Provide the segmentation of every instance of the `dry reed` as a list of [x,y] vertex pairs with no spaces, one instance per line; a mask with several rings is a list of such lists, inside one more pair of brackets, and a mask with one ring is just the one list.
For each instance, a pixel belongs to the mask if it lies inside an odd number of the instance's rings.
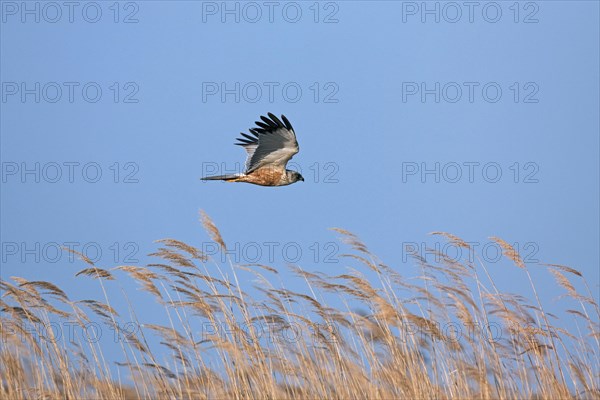
[[[497,287],[483,262],[457,261],[431,249],[438,263],[415,254],[417,278],[381,263],[355,234],[335,228],[352,252],[341,257],[348,263],[346,272],[337,267],[339,275],[307,271],[298,266],[289,266],[291,272],[307,285],[305,294],[272,283],[278,272],[272,265],[220,263],[189,244],[165,238],[153,256],[161,260],[143,267],[126,265],[104,270],[80,254],[86,267],[76,274],[77,279],[92,278],[99,282],[105,299],[71,300],[64,290],[49,282],[13,278],[1,281],[0,322],[2,345],[0,352],[0,399],[45,398],[127,399],[134,398],[269,398],[325,398],[552,399],[563,398],[600,399],[599,307],[581,272],[565,265],[545,264],[561,289],[560,300],[569,305],[563,314],[573,319],[567,323],[544,310],[529,270],[516,250],[502,239],[494,238],[508,261],[518,268],[505,271],[517,278],[526,276],[532,287],[534,302],[521,295],[505,293]],[[130,304],[128,314],[111,306],[108,287],[131,278],[155,300],[156,313],[164,314],[167,325],[144,323],[135,316],[136,304]],[[112,365],[100,344],[80,337],[59,337],[49,326],[89,326],[93,321],[115,333],[122,358]],[[202,223],[209,236],[225,251],[226,245],[216,225],[202,212]],[[256,278],[255,298],[240,284],[239,273],[247,273]],[[457,246],[470,250],[468,243],[449,233],[434,232]],[[588,291],[581,295],[580,285]]]

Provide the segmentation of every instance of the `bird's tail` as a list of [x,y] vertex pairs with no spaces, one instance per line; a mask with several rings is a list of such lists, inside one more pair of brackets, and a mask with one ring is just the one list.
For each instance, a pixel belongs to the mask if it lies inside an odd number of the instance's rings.
[[242,175],[243,174],[231,174],[227,175],[211,176],[201,178],[201,180],[221,180],[225,181],[234,182],[238,180]]

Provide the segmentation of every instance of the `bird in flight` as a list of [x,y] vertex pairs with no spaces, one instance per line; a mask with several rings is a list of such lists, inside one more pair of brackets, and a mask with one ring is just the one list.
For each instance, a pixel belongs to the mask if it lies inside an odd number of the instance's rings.
[[304,180],[301,174],[295,171],[286,169],[286,165],[291,158],[300,151],[293,128],[288,119],[283,114],[280,119],[272,113],[268,113],[268,117],[260,116],[261,121],[255,121],[257,127],[249,129],[250,134],[240,133],[244,137],[236,139],[240,142],[234,144],[244,147],[247,153],[247,157],[244,173],[204,177],[202,180],[221,180],[231,182],[244,182],[264,186],[283,186]]

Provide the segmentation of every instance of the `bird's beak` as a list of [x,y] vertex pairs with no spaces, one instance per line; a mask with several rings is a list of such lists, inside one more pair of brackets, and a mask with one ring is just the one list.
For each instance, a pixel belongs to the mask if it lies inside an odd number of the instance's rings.
[[299,179],[302,181],[304,181],[304,178],[302,177]]

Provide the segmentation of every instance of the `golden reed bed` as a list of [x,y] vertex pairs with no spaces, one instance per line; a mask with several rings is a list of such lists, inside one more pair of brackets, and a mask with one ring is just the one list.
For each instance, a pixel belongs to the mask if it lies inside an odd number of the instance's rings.
[[[556,293],[568,322],[544,310],[528,267],[510,244],[494,237],[510,265],[504,273],[530,282],[532,302],[524,296],[504,293],[497,287],[483,261],[460,262],[438,253],[434,264],[415,254],[416,269],[399,270],[381,263],[353,233],[336,229],[351,250],[335,268],[326,265],[323,272],[308,272],[298,266],[288,266],[306,290],[301,293],[287,289],[273,266],[220,263],[196,248],[173,239],[161,240],[155,256],[159,261],[150,265],[101,268],[80,254],[87,266],[74,279],[95,279],[105,295],[103,300],[74,300],[53,283],[12,277],[1,282],[0,398],[128,399],[132,398],[299,399],[522,399],[600,398],[598,305],[591,294],[598,286],[588,283],[579,271],[563,265],[542,265],[556,278]],[[119,362],[107,359],[100,342],[53,337],[49,324],[86,327],[92,321],[118,335]],[[111,287],[118,287],[120,279],[135,279],[157,302],[129,303],[129,310],[114,310]],[[136,307],[153,307],[171,322],[166,327],[137,320]],[[202,223],[213,241],[225,250],[225,242],[213,222],[202,213]],[[468,249],[469,245],[455,235],[436,233],[456,246]],[[240,279],[241,274],[250,274],[254,279]],[[133,321],[140,329],[128,329]],[[248,295],[248,288],[258,295]]]

